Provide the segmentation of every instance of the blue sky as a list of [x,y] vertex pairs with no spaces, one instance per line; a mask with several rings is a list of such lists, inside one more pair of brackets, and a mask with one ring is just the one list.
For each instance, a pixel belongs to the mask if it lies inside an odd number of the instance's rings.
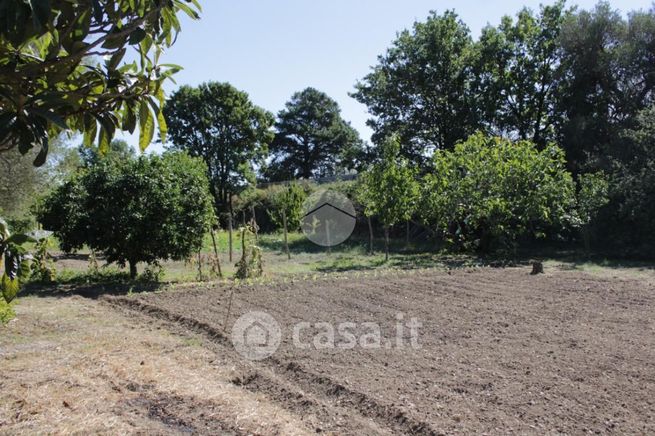
[[[371,132],[365,124],[367,117],[366,108],[348,96],[357,80],[363,78],[394,39],[397,32],[410,27],[414,21],[425,19],[431,9],[440,12],[453,8],[476,36],[486,24],[497,25],[503,15],[514,15],[523,5],[537,10],[540,3],[553,3],[536,0],[439,1],[411,0],[280,0],[276,1],[252,0],[201,0],[203,10],[200,22],[183,18],[183,28],[176,43],[163,57],[162,62],[181,64],[185,69],[176,75],[177,84],[195,85],[207,81],[226,81],[247,92],[254,103],[276,114],[294,92],[312,86],[327,93],[340,104],[343,117],[352,123],[365,140],[369,140]],[[637,9],[649,9],[651,0],[615,0],[611,4],[624,13]],[[587,9],[596,4],[594,0],[567,3]],[[151,149],[158,152],[161,145],[152,144]],[[171,83],[166,90],[173,91],[177,85]],[[136,139],[123,136],[134,145]]]

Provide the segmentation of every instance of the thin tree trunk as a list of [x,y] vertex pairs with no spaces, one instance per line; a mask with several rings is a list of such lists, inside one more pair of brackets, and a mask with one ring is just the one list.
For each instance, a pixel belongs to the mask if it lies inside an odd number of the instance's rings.
[[385,225],[384,227],[385,247],[385,261],[388,261],[389,257],[389,227]]
[[244,226],[242,227],[241,236],[242,256],[243,261],[245,262],[246,252],[246,227]]
[[368,223],[369,235],[369,254],[373,256],[373,228],[371,218],[369,215],[367,218]]
[[220,278],[223,278],[223,276],[221,268],[220,260],[217,247],[216,237],[215,233],[215,229],[212,227],[211,231],[211,235],[213,246],[218,272]]
[[135,261],[130,260],[129,262],[128,260],[129,265],[130,277],[131,279],[135,279],[137,275],[137,262]]
[[330,225],[330,221],[328,220],[327,219],[325,223],[326,229],[326,233],[327,253],[330,254],[331,254],[331,242]]
[[585,256],[588,257],[590,256],[590,234],[589,229],[585,225],[582,230],[583,241],[584,243]]
[[255,235],[255,240],[258,245],[258,228],[256,219],[255,208],[253,204],[251,207],[251,209],[253,230]]
[[406,221],[406,235],[405,248],[407,249],[409,248],[410,236],[410,220]]
[[288,233],[287,220],[286,213],[284,209],[282,209],[283,224],[284,232],[284,240],[285,250],[288,258],[290,261],[290,253],[288,243]]
[[203,281],[202,264],[202,260],[201,253],[200,249],[197,254],[198,268],[198,281]]

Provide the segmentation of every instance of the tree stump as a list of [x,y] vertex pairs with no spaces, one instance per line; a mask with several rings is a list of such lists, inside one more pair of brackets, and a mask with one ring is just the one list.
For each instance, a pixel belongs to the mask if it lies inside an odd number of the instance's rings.
[[543,264],[544,263],[535,261],[536,262],[532,262],[532,270],[531,275],[543,274],[544,272]]

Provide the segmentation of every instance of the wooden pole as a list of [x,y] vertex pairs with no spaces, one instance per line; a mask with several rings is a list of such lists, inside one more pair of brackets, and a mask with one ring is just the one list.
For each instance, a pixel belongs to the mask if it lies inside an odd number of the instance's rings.
[[330,221],[326,219],[325,223],[326,233],[327,253],[330,254],[331,254],[331,247],[330,228]]
[[287,221],[286,212],[283,208],[282,211],[283,222],[284,232],[284,240],[285,250],[288,258],[290,261],[290,253],[288,243],[288,234]]
[[227,324],[230,316],[231,309],[233,298],[234,291],[234,287],[232,287],[231,290],[229,298],[228,308],[226,314],[223,330],[225,332],[227,328]]
[[233,261],[233,228],[232,215],[231,210],[228,216],[228,222],[229,242],[228,240],[229,248],[229,260],[231,264]]

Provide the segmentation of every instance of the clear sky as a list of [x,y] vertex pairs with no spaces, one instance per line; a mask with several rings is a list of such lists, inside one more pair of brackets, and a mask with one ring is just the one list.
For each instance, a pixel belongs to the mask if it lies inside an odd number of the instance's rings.
[[[367,117],[366,108],[348,96],[357,80],[365,76],[380,54],[384,53],[394,39],[397,32],[410,27],[415,20],[425,20],[430,10],[442,11],[453,8],[476,36],[486,24],[497,25],[503,15],[514,15],[524,6],[537,10],[540,3],[549,4],[553,1],[525,0],[326,0],[201,0],[203,11],[199,22],[184,18],[182,31],[176,43],[163,57],[162,62],[179,64],[185,69],[176,75],[177,85],[196,85],[206,81],[226,81],[247,92],[254,103],[276,114],[295,91],[311,86],[327,93],[340,104],[343,118],[351,122],[365,140],[369,141],[371,132],[365,124]],[[651,0],[615,0],[610,3],[624,14],[632,10],[650,8]],[[567,3],[586,9],[596,4],[596,0],[581,0]],[[170,92],[177,86],[171,83],[165,88]],[[162,147],[154,144],[150,148],[156,152]],[[137,140],[126,137],[133,145]]]

